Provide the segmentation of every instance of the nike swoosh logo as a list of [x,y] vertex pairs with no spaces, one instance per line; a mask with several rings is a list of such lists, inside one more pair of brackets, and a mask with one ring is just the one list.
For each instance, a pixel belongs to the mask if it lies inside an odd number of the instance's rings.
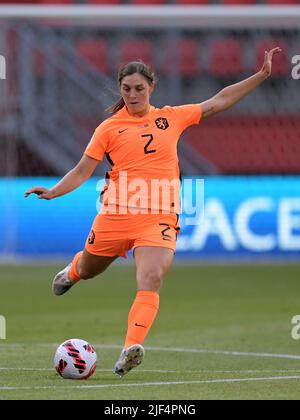
[[135,323],[135,326],[146,328],[148,327]]
[[122,130],[117,131],[120,133],[120,134],[129,129],[127,128],[126,128]]

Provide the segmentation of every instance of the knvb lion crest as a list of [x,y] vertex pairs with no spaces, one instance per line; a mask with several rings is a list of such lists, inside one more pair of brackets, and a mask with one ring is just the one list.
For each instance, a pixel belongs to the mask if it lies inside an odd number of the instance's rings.
[[88,238],[88,244],[94,244],[95,238],[95,234],[93,230],[91,230],[89,235]]
[[160,117],[155,120],[156,125],[159,129],[166,130],[169,126],[168,120],[166,118]]

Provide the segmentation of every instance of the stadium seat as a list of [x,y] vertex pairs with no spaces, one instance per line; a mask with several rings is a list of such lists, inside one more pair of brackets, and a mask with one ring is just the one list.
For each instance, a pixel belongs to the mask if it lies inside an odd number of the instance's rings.
[[121,0],[87,0],[87,4],[94,5],[106,5],[106,4],[111,6],[112,5],[119,5],[123,3],[123,1]]
[[[20,87],[19,64],[17,59],[16,61],[16,57],[18,57],[19,51],[20,36],[16,30],[11,29],[6,32],[1,40],[1,46],[5,49],[0,52],[4,53],[7,61],[7,67],[6,71],[10,73],[5,82],[5,88],[3,85],[3,92],[1,89],[1,94],[5,93],[4,94],[5,101],[0,100],[0,104],[4,105],[4,111],[1,107],[0,114],[1,116],[2,112],[6,112],[10,108],[10,104],[14,102],[17,106],[17,101],[14,101],[20,96]],[[4,83],[1,79],[0,83]]]
[[150,41],[143,39],[130,39],[121,41],[120,46],[120,63],[125,63],[141,59],[143,61],[148,65],[153,67],[154,61],[154,52],[152,43]]
[[212,2],[212,0],[175,0],[175,3],[179,5],[210,5]]
[[221,0],[220,3],[226,5],[235,5],[239,6],[248,5],[253,5],[257,3],[257,0]]
[[[62,70],[61,64],[62,58],[62,51],[58,46],[51,48],[51,52],[52,58],[51,60],[48,56],[49,51],[44,51],[41,45],[39,48],[32,46],[32,67],[35,77],[44,77],[49,71],[53,73],[61,74]],[[55,59],[56,64],[53,63],[52,60]]]
[[294,5],[299,4],[299,0],[265,0],[266,2],[266,4],[273,5]]
[[0,0],[0,4],[2,5],[11,4],[11,5],[16,4],[37,4],[41,2],[38,0]]
[[176,66],[176,62],[178,59],[178,70],[182,76],[196,76],[200,71],[198,60],[198,44],[196,40],[187,38],[183,38],[176,43],[168,43],[164,45],[163,50],[163,57],[161,67],[161,71],[164,73],[171,73],[176,72],[177,68]]
[[213,41],[210,47],[209,71],[212,75],[224,77],[229,76],[236,76],[244,72],[243,60],[242,47],[240,42],[234,39],[225,39],[221,40]]
[[96,67],[100,71],[105,73],[109,73],[110,68],[109,63],[109,54],[108,47],[107,43],[103,40],[85,39],[79,40],[76,45],[76,48],[79,54],[87,60],[91,64]]
[[56,5],[71,5],[77,2],[74,0],[40,0],[39,2],[40,4],[44,4],[51,5],[51,4]]
[[33,67],[34,75],[37,76],[41,76],[44,74],[45,70],[46,63],[45,60],[45,55],[40,51],[34,48],[32,52],[33,62]]
[[265,51],[267,51],[277,46],[281,47],[282,52],[274,57],[272,68],[272,76],[284,76],[288,74],[290,70],[290,62],[288,56],[288,47],[284,40],[268,39],[264,39],[257,42],[255,46],[255,55],[253,71],[258,71],[261,67],[263,63]]
[[130,4],[137,5],[165,5],[167,2],[167,0],[130,0]]

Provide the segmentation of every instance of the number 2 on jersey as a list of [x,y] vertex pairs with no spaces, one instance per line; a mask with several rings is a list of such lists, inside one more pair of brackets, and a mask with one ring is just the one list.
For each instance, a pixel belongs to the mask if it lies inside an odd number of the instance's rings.
[[151,134],[145,134],[141,136],[144,138],[149,138],[149,140],[145,146],[144,147],[144,153],[147,154],[153,153],[157,151],[154,149],[150,149],[149,151],[149,147],[151,143],[153,140],[153,135]]

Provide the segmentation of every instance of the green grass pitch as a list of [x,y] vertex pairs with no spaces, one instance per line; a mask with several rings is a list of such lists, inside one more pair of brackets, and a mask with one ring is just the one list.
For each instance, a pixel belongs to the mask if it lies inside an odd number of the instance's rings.
[[[300,265],[262,265],[252,266],[175,264],[166,277],[162,291],[160,312],[145,343],[146,355],[143,364],[121,379],[112,374],[112,369],[121,349],[126,331],[127,315],[135,294],[134,266],[116,264],[96,279],[82,282],[63,297],[53,297],[51,291],[52,278],[63,266],[40,265],[0,266],[0,314],[6,317],[7,340],[0,340],[0,400],[11,399],[71,399],[156,400],[247,399],[300,399],[300,342],[291,338],[292,317],[300,312]],[[60,378],[54,370],[53,357],[56,346],[68,338],[82,338],[95,345],[99,360],[96,372],[88,381],[70,381]]]

